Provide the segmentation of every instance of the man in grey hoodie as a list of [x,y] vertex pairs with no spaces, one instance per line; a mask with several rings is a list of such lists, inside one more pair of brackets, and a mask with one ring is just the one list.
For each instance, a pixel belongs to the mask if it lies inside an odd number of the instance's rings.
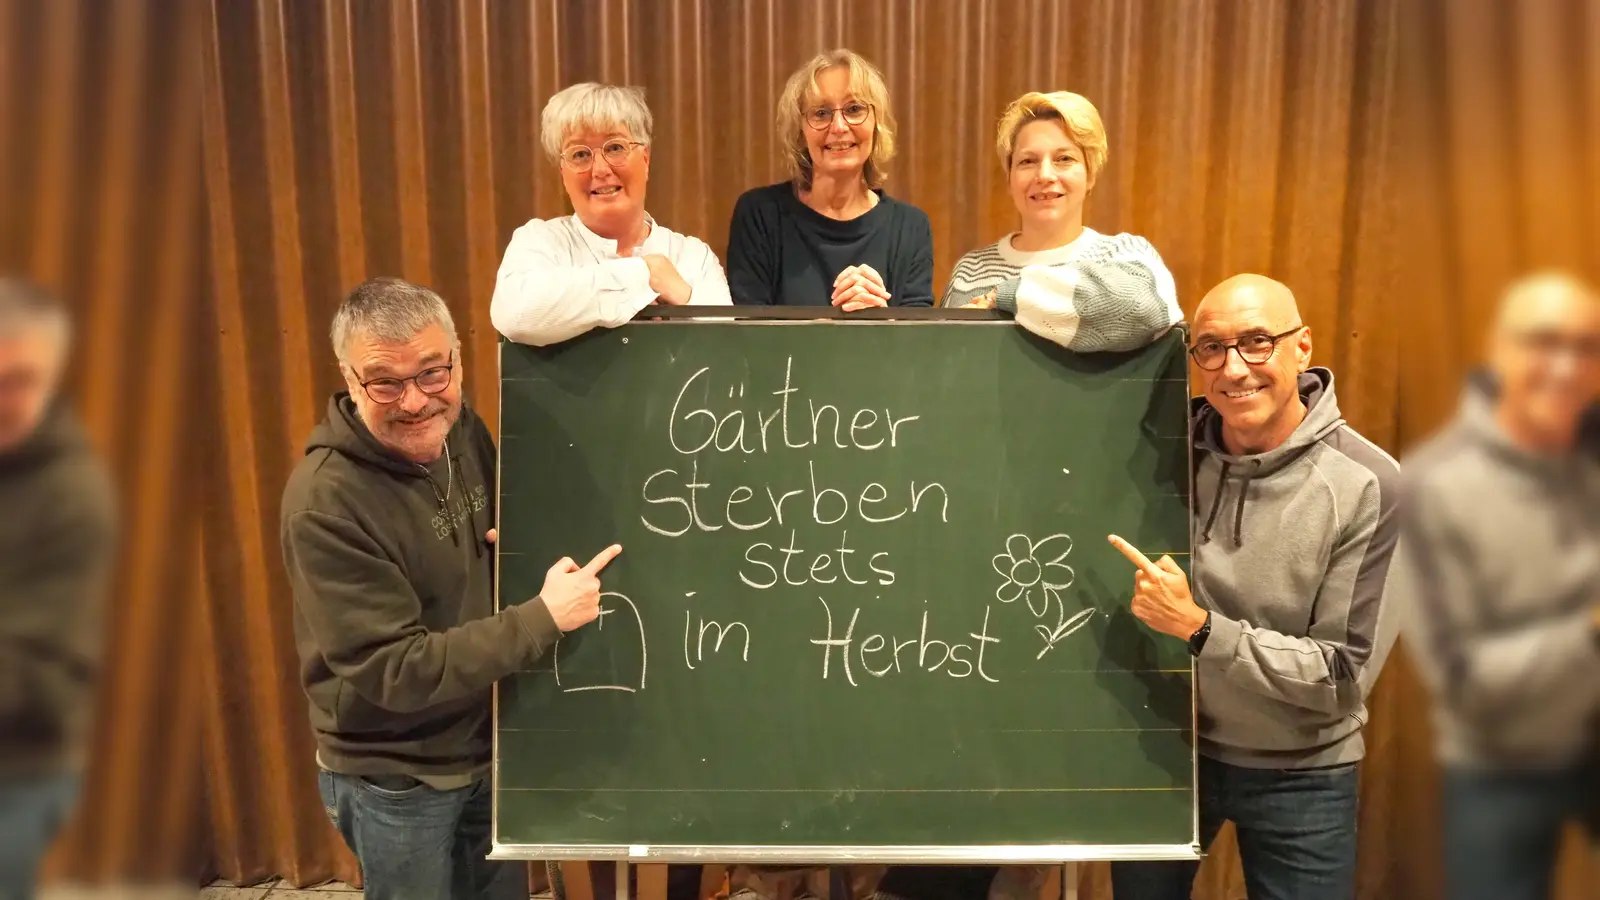
[[1434,697],[1436,753],[1442,765],[1448,895],[1455,900],[1548,898],[1563,826],[1582,818],[1600,780],[1595,756],[1600,715],[1600,433],[1584,429],[1584,415],[1600,412],[1600,296],[1568,276],[1541,274],[1517,282],[1507,291],[1490,341],[1490,366],[1469,379],[1456,420],[1408,457],[1403,523],[1408,644]]
[[[1384,600],[1397,533],[1398,464],[1345,423],[1338,410],[1331,371],[1310,367],[1312,340],[1287,286],[1258,275],[1239,275],[1214,288],[1196,310],[1192,356],[1201,371],[1205,394],[1192,405],[1195,505],[1194,586],[1169,556],[1153,563],[1116,535],[1110,539],[1136,566],[1132,612],[1154,630],[1186,641],[1197,660],[1200,840],[1207,847],[1227,820],[1236,825],[1248,894],[1254,900],[1349,900],[1354,894],[1359,761],[1364,757],[1365,700],[1393,644],[1395,628]],[[1112,867],[1116,900],[1177,900],[1190,896],[1196,863],[1118,863]]]

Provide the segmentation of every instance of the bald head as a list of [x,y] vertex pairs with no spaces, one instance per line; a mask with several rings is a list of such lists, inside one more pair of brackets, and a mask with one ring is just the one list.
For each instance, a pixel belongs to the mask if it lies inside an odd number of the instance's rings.
[[1542,272],[1515,281],[1503,294],[1490,339],[1490,359],[1499,384],[1498,419],[1513,439],[1528,447],[1552,451],[1563,450],[1575,440],[1584,411],[1600,400],[1600,298],[1592,287],[1567,273]]
[[1207,401],[1221,414],[1224,422],[1224,439],[1235,453],[1263,453],[1287,439],[1306,412],[1299,395],[1298,376],[1310,366],[1311,334],[1304,326],[1293,294],[1285,284],[1258,274],[1242,274],[1228,278],[1209,291],[1195,311],[1191,353],[1200,372]]
[[1196,311],[1196,326],[1210,313],[1231,317],[1240,307],[1257,311],[1281,330],[1301,321],[1296,300],[1291,290],[1283,283],[1259,274],[1246,273],[1233,276],[1223,281],[1206,294]]
[[1497,336],[1511,336],[1543,331],[1572,329],[1592,331],[1600,327],[1600,297],[1592,287],[1570,274],[1563,272],[1540,272],[1512,282],[1503,296],[1496,316],[1495,329]]

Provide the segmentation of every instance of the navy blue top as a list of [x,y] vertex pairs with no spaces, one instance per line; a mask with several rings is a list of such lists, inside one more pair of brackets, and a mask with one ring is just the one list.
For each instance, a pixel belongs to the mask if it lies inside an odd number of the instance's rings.
[[799,200],[790,181],[746,191],[738,200],[731,219],[726,264],[729,286],[735,305],[830,305],[835,279],[842,270],[853,265],[868,264],[882,276],[893,306],[933,306],[933,238],[928,216],[916,206],[893,199],[878,188],[879,203],[863,215],[847,221],[834,220],[815,211]]

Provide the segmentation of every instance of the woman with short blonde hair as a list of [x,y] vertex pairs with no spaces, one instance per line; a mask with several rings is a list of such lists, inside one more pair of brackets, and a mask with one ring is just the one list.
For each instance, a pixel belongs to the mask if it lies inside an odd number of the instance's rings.
[[558,171],[574,212],[570,216],[528,221],[514,232],[499,270],[489,313],[496,329],[510,340],[540,346],[563,342],[597,327],[617,327],[651,304],[725,305],[731,303],[721,262],[703,241],[671,231],[655,222],[645,209],[649,177],[653,119],[641,89],[623,86],[580,82],[554,94],[546,104],[540,122],[540,143]]
[[919,208],[889,196],[883,188],[895,149],[895,121],[883,76],[871,63],[851,50],[837,49],[817,55],[790,75],[776,106],[776,132],[790,180],[748,191],[739,198],[732,217],[727,254],[729,282],[735,304],[832,305],[847,312],[875,306],[932,306],[932,234],[928,217]]
[[1125,233],[1106,235],[1084,226],[1084,205],[1109,157],[1108,141],[1100,115],[1090,100],[1072,92],[1026,93],[1008,105],[997,127],[996,148],[1021,227],[990,245],[967,253],[957,262],[943,296],[942,306],[991,306],[1013,313],[1023,327],[1077,351],[1126,351],[1147,345],[1182,320],[1174,280],[1154,247],[1145,238]]

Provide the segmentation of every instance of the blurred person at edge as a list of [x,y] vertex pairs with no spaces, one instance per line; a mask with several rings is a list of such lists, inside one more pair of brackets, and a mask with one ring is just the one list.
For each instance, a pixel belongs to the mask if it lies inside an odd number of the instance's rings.
[[110,473],[92,450],[80,423],[58,390],[71,339],[69,315],[57,299],[38,285],[0,277],[0,507],[7,511],[0,533],[0,900],[32,898],[38,865],[75,804],[86,758],[103,643],[102,625],[115,553],[116,509]]
[[1450,899],[1539,900],[1549,896],[1563,825],[1581,818],[1596,797],[1596,728],[1600,715],[1600,434],[1593,428],[1600,395],[1600,300],[1593,288],[1561,273],[1539,273],[1514,283],[1505,294],[1490,338],[1488,366],[1469,377],[1455,420],[1407,457],[1401,554],[1409,559],[1406,597],[1408,642],[1433,697],[1437,755],[1443,768],[1444,838]]
[[434,291],[396,279],[376,277],[357,286],[336,311],[329,335],[347,388],[333,394],[283,492],[280,540],[294,600],[293,621],[301,683],[309,704],[324,811],[360,863],[367,900],[527,899],[528,873],[524,864],[487,861],[491,840],[491,689],[496,681],[538,661],[564,636],[597,618],[601,571],[622,549],[614,544],[582,567],[566,557],[549,569],[538,597],[494,611],[495,446],[486,425],[464,400],[461,346],[448,307]]

